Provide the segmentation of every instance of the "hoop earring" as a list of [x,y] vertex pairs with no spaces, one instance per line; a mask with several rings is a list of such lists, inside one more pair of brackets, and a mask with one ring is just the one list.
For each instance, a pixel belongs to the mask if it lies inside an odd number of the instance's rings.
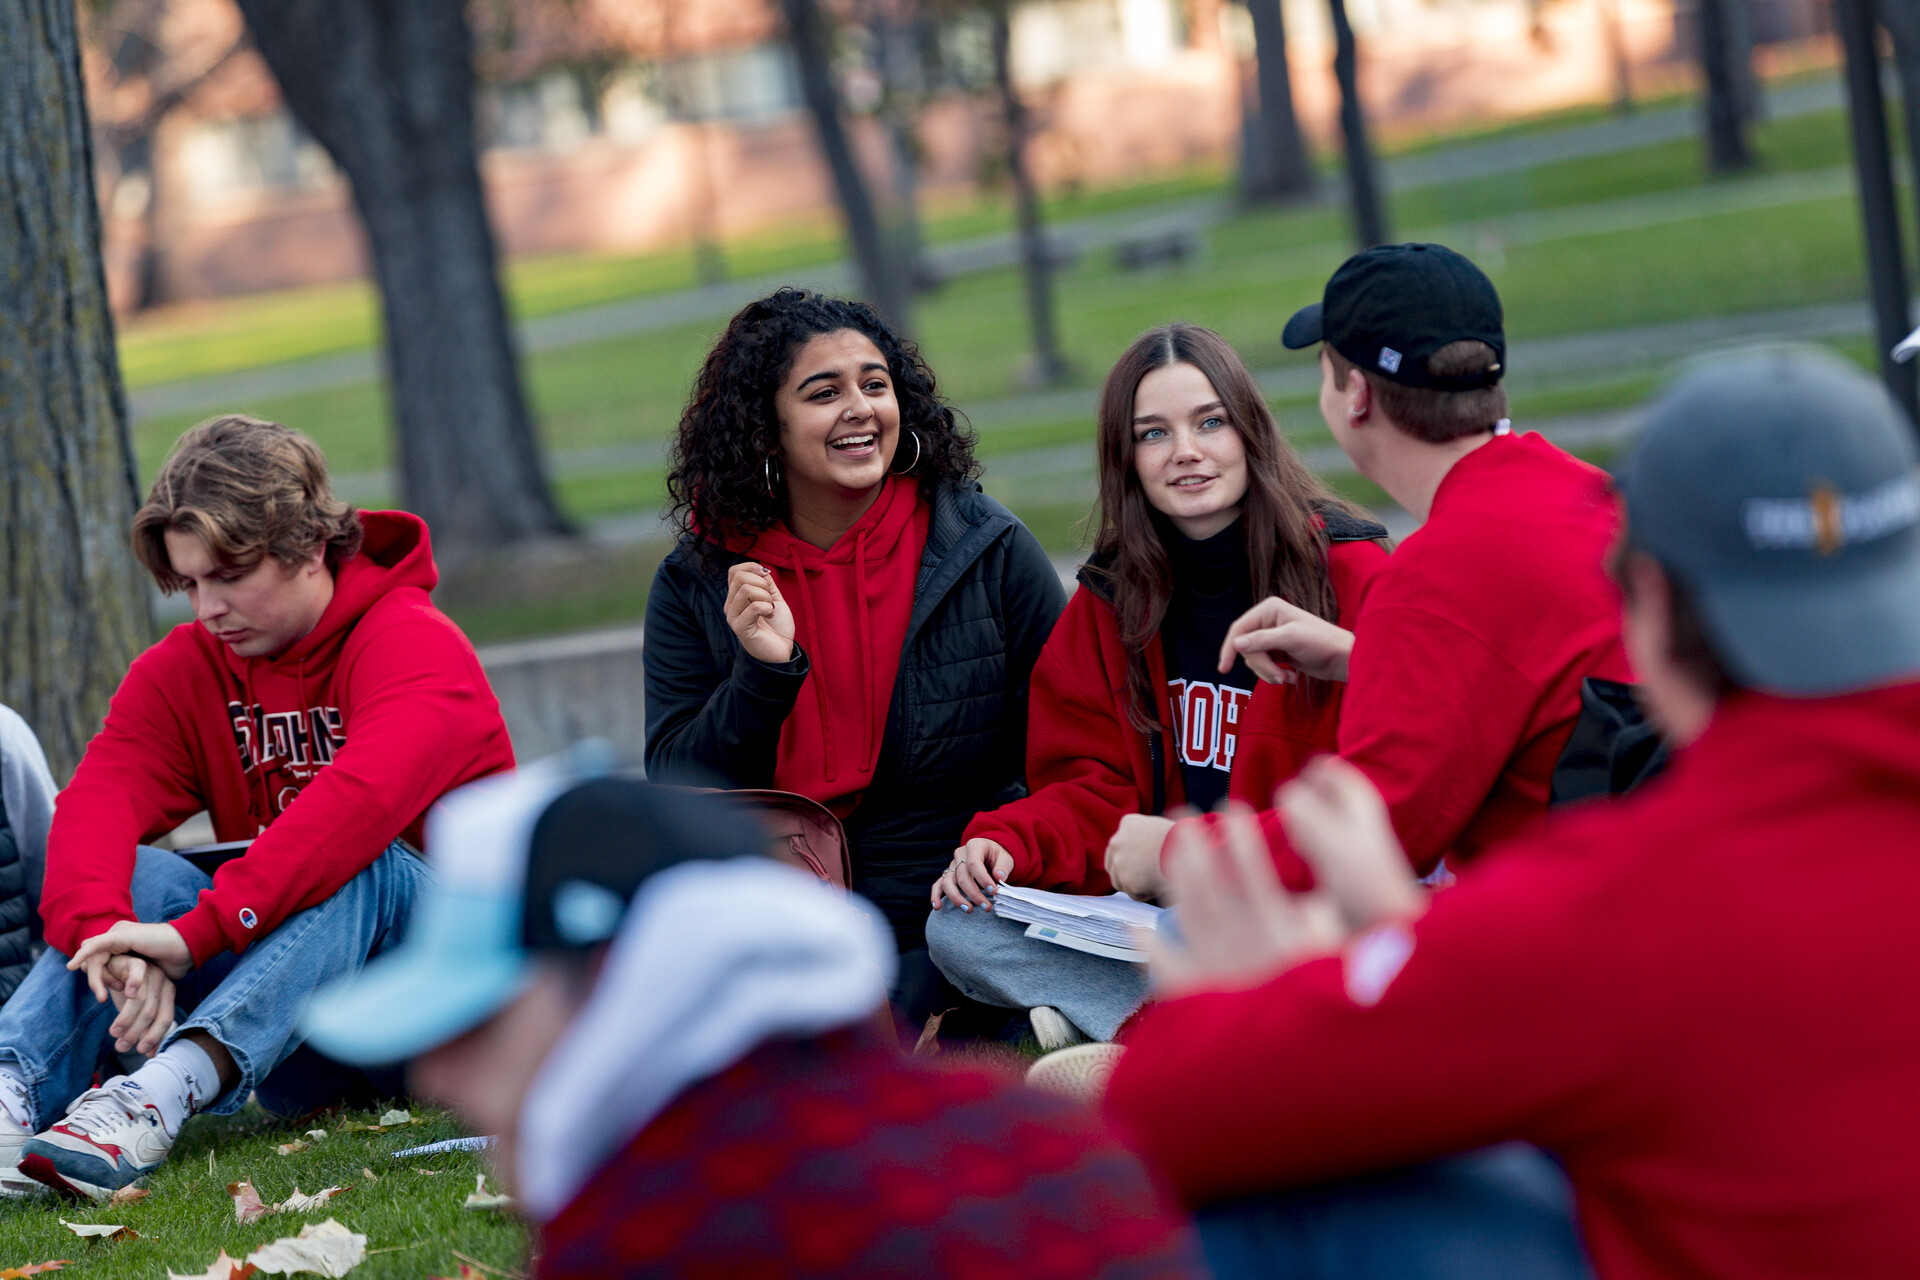
[[763,471],[767,493],[770,498],[778,498],[774,470],[775,456],[769,455],[763,462]]
[[889,474],[898,475],[910,474],[917,467],[922,455],[922,447],[920,439],[916,431],[909,429],[907,433],[912,439],[915,445],[915,450],[912,461],[907,467],[896,470],[889,466]]

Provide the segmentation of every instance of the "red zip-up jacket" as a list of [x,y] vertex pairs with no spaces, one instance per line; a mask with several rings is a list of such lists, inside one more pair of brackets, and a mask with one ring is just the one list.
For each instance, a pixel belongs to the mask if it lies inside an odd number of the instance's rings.
[[273,658],[240,658],[197,623],[182,624],[134,661],[69,785],[58,798],[50,835],[43,911],[49,944],[70,955],[84,940],[133,915],[130,888],[136,844],[156,838],[205,808],[221,841],[257,838],[245,854],[221,867],[193,910],[173,921],[199,965],[228,948],[238,953],[294,913],[324,902],[402,836],[420,848],[425,812],[440,796],[458,785],[513,766],[514,758],[498,705],[469,641],[428,599],[437,578],[425,522],[405,512],[363,512],[364,545],[336,574],[333,598],[313,631]]
[[1414,923],[1377,926],[1337,955],[1307,962],[1250,991],[1204,994],[1148,1006],[1134,1025],[1106,1099],[1110,1110],[1190,1204],[1406,1165],[1512,1138],[1535,1142],[1565,1162],[1593,1261],[1606,1279],[1920,1276],[1920,1020],[1912,1013],[1920,976],[1913,917],[1920,894],[1920,683],[1812,701],[1736,693],[1662,775],[1625,800],[1568,810],[1545,834],[1491,852]]
[[[991,838],[1015,858],[1010,883],[1070,893],[1104,895],[1113,891],[1103,865],[1106,846],[1125,814],[1158,813],[1185,801],[1181,772],[1161,743],[1133,727],[1128,715],[1127,659],[1112,604],[1083,574],[1082,589],[1075,593],[1041,653],[1031,680],[1027,757],[1028,796],[973,818],[963,838]],[[1315,754],[1333,750],[1342,692],[1339,684],[1320,684],[1309,697],[1303,686],[1262,685],[1256,689],[1240,730],[1229,781],[1230,795],[1262,806],[1270,802],[1273,777],[1287,778]],[[1351,626],[1370,582],[1389,557],[1373,539],[1386,536],[1383,528],[1337,515],[1327,521],[1330,538],[1329,566],[1343,626]],[[1145,649],[1151,688],[1165,692],[1168,675],[1158,642]],[[1246,777],[1265,790],[1245,789]]]
[[[1417,872],[1428,875],[1446,858],[1455,869],[1492,844],[1544,826],[1555,766],[1581,713],[1581,685],[1588,676],[1630,683],[1633,677],[1620,640],[1620,598],[1603,566],[1621,521],[1605,472],[1558,449],[1538,434],[1500,435],[1455,462],[1438,487],[1426,523],[1405,538],[1371,586],[1356,623],[1338,731],[1337,753],[1369,776],[1387,803],[1397,834]],[[1272,787],[1290,777],[1297,766],[1267,771],[1250,790],[1288,884],[1305,873],[1270,808]],[[1260,732],[1258,705],[1249,709],[1251,732]]]

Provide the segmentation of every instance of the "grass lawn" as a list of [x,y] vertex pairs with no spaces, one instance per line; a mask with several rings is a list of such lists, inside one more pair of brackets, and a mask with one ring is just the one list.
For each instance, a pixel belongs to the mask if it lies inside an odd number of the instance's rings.
[[[486,1166],[482,1154],[460,1153],[396,1162],[388,1158],[395,1151],[462,1134],[449,1116],[414,1109],[418,1123],[383,1133],[337,1131],[344,1121],[373,1124],[378,1113],[329,1113],[292,1125],[245,1113],[228,1121],[201,1116],[189,1122],[170,1160],[151,1177],[149,1198],[115,1207],[50,1202],[0,1201],[0,1271],[61,1258],[74,1264],[63,1272],[93,1280],[165,1276],[169,1270],[197,1274],[209,1268],[222,1248],[237,1259],[261,1245],[329,1217],[367,1237],[368,1256],[351,1274],[357,1280],[459,1274],[455,1249],[496,1272],[517,1275],[525,1265],[527,1236],[517,1220],[496,1211],[466,1211],[461,1204]],[[350,1189],[313,1214],[277,1214],[244,1226],[236,1221],[227,1185],[250,1180],[265,1201],[278,1204],[298,1188],[306,1194],[349,1183]],[[120,1223],[138,1233],[138,1239],[82,1240],[60,1223],[62,1217],[74,1223]],[[275,1148],[316,1127],[330,1132],[301,1151],[282,1157]]]

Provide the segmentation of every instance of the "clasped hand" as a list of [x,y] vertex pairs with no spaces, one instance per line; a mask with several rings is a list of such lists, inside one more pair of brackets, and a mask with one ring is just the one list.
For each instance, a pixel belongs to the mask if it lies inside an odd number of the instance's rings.
[[748,654],[772,666],[792,660],[796,630],[794,617],[770,571],[758,563],[742,562],[728,568],[728,591],[724,606],[726,621]]
[[123,920],[83,942],[66,965],[69,971],[83,972],[98,1003],[112,998],[118,1013],[110,1028],[117,1052],[136,1050],[145,1056],[154,1053],[172,1024],[175,1011],[175,983],[192,969],[192,955],[178,931],[171,925]]
[[1168,998],[1200,990],[1242,989],[1255,986],[1298,964],[1337,950],[1355,933],[1388,919],[1417,917],[1424,909],[1427,895],[1414,878],[1379,793],[1359,770],[1337,758],[1323,755],[1274,795],[1289,840],[1315,873],[1314,889],[1292,894],[1280,882],[1257,818],[1246,805],[1234,804],[1213,829],[1198,823],[1182,823],[1172,834],[1166,858],[1167,879],[1179,906],[1179,942],[1155,933],[1147,943],[1156,993]]

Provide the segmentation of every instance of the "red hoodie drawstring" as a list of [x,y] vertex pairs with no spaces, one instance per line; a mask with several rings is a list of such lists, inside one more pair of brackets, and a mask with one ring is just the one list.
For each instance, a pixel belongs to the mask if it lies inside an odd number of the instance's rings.
[[829,782],[837,781],[837,753],[824,690],[824,656],[818,652],[814,622],[815,609],[809,582],[809,571],[801,556],[795,553],[790,562],[800,589],[802,611],[798,623],[803,647],[808,654],[812,669],[808,683],[812,689],[820,724],[826,777]]
[[872,629],[867,577],[867,557],[868,531],[862,530],[856,540],[854,555],[857,605],[861,646],[859,672],[863,693],[863,723],[865,731],[863,754],[866,768],[870,774],[876,765],[873,726],[874,704],[874,674]]

